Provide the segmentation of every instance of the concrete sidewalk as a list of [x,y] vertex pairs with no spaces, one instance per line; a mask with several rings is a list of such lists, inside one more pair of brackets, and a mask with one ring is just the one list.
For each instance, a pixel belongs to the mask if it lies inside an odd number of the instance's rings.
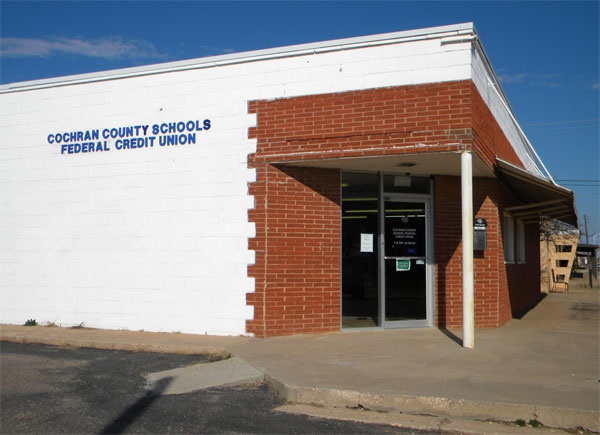
[[[439,420],[458,419],[462,421],[537,421],[549,428],[600,430],[600,376],[599,291],[575,288],[568,294],[550,294],[522,319],[513,321],[502,329],[476,330],[474,350],[460,347],[460,331],[443,332],[436,329],[369,331],[256,339],[245,337],[220,337],[195,335],[2,325],[0,333],[1,340],[116,349],[192,353],[231,354],[259,369],[289,402],[331,408],[385,411],[397,416],[434,416]],[[521,429],[511,427],[497,432],[514,433]],[[499,426],[495,430],[464,429],[468,432],[494,432]],[[449,425],[443,429],[462,430]]]

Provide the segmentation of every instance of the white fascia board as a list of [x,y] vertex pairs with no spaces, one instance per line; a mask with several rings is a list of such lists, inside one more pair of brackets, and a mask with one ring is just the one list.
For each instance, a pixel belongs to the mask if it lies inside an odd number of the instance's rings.
[[[473,50],[476,50],[481,59],[484,66],[487,77],[487,85],[493,92],[500,101],[509,117],[516,134],[522,142],[521,148],[518,144],[510,143],[517,154],[523,162],[527,171],[537,176],[540,176],[556,185],[556,184],[548,170],[527,137],[519,124],[488,57],[480,40],[476,39],[473,45]],[[507,126],[502,125],[502,121],[495,116],[500,123],[502,129],[510,139],[511,134],[506,131]],[[495,111],[490,107],[493,113]]]
[[488,77],[489,83],[493,84],[496,90],[501,96],[506,106],[510,108],[512,114],[512,109],[504,92],[500,84],[500,82],[494,70],[487,54],[480,39],[477,39],[473,45],[473,49],[478,51],[479,54],[483,60]]
[[455,42],[452,38],[464,39],[476,34],[472,22],[453,25],[436,27],[335,40],[244,52],[180,61],[92,73],[13,83],[0,86],[0,93],[6,93],[95,82],[180,71],[215,67],[228,65],[313,54],[400,43],[425,40],[449,38],[447,42]]

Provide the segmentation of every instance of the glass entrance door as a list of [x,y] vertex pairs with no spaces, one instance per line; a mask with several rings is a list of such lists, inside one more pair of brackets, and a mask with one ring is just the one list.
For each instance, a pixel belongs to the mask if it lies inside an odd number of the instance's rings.
[[428,202],[424,200],[415,201],[402,199],[393,195],[385,195],[383,203],[384,251],[382,270],[384,285],[384,326],[391,327],[426,325],[428,317],[428,293],[427,222]]
[[342,273],[341,322],[344,329],[379,327],[392,328],[430,326],[432,322],[432,268],[429,227],[430,205],[429,180],[412,177],[398,177],[376,174],[342,173]]

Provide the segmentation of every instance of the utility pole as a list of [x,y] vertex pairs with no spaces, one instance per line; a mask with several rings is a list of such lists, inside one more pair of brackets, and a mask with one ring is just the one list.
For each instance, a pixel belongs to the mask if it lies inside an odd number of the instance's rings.
[[[592,274],[592,261],[591,255],[587,257],[588,267],[589,285],[591,289],[593,285]],[[586,237],[586,244],[589,244],[588,229],[587,219],[587,215],[584,214],[585,233]]]

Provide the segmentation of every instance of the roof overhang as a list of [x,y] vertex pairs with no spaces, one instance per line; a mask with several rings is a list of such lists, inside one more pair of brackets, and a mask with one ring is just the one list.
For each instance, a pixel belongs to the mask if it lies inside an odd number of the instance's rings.
[[595,253],[600,249],[600,245],[586,244],[578,243],[576,251],[576,255],[581,256],[589,256],[593,257],[597,254]]
[[[461,155],[459,151],[451,151],[449,152],[420,152],[400,154],[392,154],[380,156],[341,158],[335,158],[329,159],[320,157],[315,159],[293,160],[281,161],[272,163],[294,166],[325,168],[334,168],[350,172],[381,172],[392,174],[428,177],[432,175],[438,175],[461,176]],[[473,152],[473,177],[493,177],[494,173],[478,155]]]
[[517,199],[524,204],[504,209],[513,216],[526,222],[537,222],[550,219],[555,219],[577,227],[577,217],[575,209],[573,192],[552,182],[534,175],[506,161],[496,158],[498,177],[502,180]]

